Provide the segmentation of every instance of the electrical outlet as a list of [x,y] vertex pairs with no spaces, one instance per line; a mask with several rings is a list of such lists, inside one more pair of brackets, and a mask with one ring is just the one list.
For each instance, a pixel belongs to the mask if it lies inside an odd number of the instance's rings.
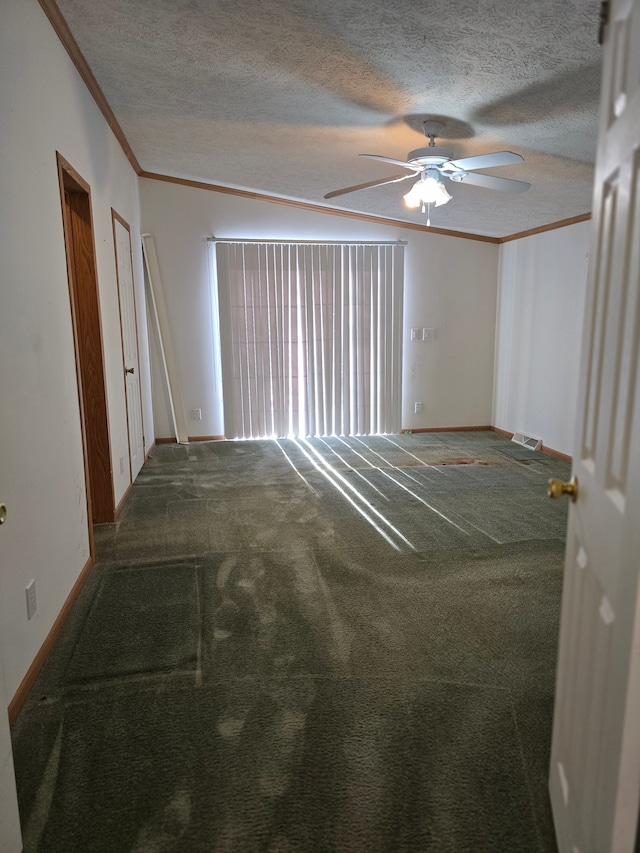
[[124,456],[120,455],[119,460],[120,474],[124,474]]
[[33,617],[37,610],[36,587],[35,580],[31,580],[26,588],[26,593],[27,615],[29,620]]
[[414,405],[414,413],[418,414],[423,412],[423,403],[421,402],[415,402]]
[[201,421],[202,419],[202,412],[201,408],[194,408],[192,411],[192,416],[193,420],[197,421]]

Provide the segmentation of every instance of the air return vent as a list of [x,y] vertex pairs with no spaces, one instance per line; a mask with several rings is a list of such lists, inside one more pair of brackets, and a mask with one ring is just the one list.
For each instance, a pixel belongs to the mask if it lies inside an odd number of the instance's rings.
[[525,447],[535,451],[540,450],[543,440],[529,436],[523,433],[515,432],[512,438],[512,441]]

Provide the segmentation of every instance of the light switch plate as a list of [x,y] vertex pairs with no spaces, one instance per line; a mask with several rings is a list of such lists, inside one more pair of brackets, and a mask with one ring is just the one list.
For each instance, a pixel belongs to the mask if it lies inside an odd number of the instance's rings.
[[29,620],[33,617],[37,610],[36,587],[35,580],[31,580],[26,588],[27,615]]

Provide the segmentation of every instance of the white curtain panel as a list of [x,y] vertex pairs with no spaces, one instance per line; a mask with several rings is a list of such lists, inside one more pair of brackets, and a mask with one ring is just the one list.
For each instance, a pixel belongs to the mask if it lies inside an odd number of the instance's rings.
[[381,434],[398,432],[400,425],[400,402],[404,245],[377,244],[319,244],[231,242],[213,242],[216,259],[223,389],[226,438]]

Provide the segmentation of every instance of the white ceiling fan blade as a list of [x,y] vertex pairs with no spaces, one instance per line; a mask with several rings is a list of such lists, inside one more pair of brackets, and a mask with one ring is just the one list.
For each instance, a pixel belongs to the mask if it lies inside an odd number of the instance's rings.
[[388,178],[364,183],[332,191],[324,195],[325,200],[338,196],[367,188],[383,185],[388,183],[399,182],[410,178],[414,178],[415,174],[404,174],[400,175],[396,175]]
[[452,167],[468,171],[508,165],[512,165],[524,162],[524,158],[520,155],[509,151],[504,151],[480,155],[476,155],[465,158],[452,160],[446,163],[442,167],[444,171],[449,171]]
[[531,183],[496,176],[473,173],[469,173],[458,182],[461,183],[491,189],[515,193],[525,192],[531,187]]
[[380,160],[389,163],[400,166],[413,171],[418,172],[422,170],[422,167],[405,161],[380,155],[370,154],[359,154],[359,156]]

